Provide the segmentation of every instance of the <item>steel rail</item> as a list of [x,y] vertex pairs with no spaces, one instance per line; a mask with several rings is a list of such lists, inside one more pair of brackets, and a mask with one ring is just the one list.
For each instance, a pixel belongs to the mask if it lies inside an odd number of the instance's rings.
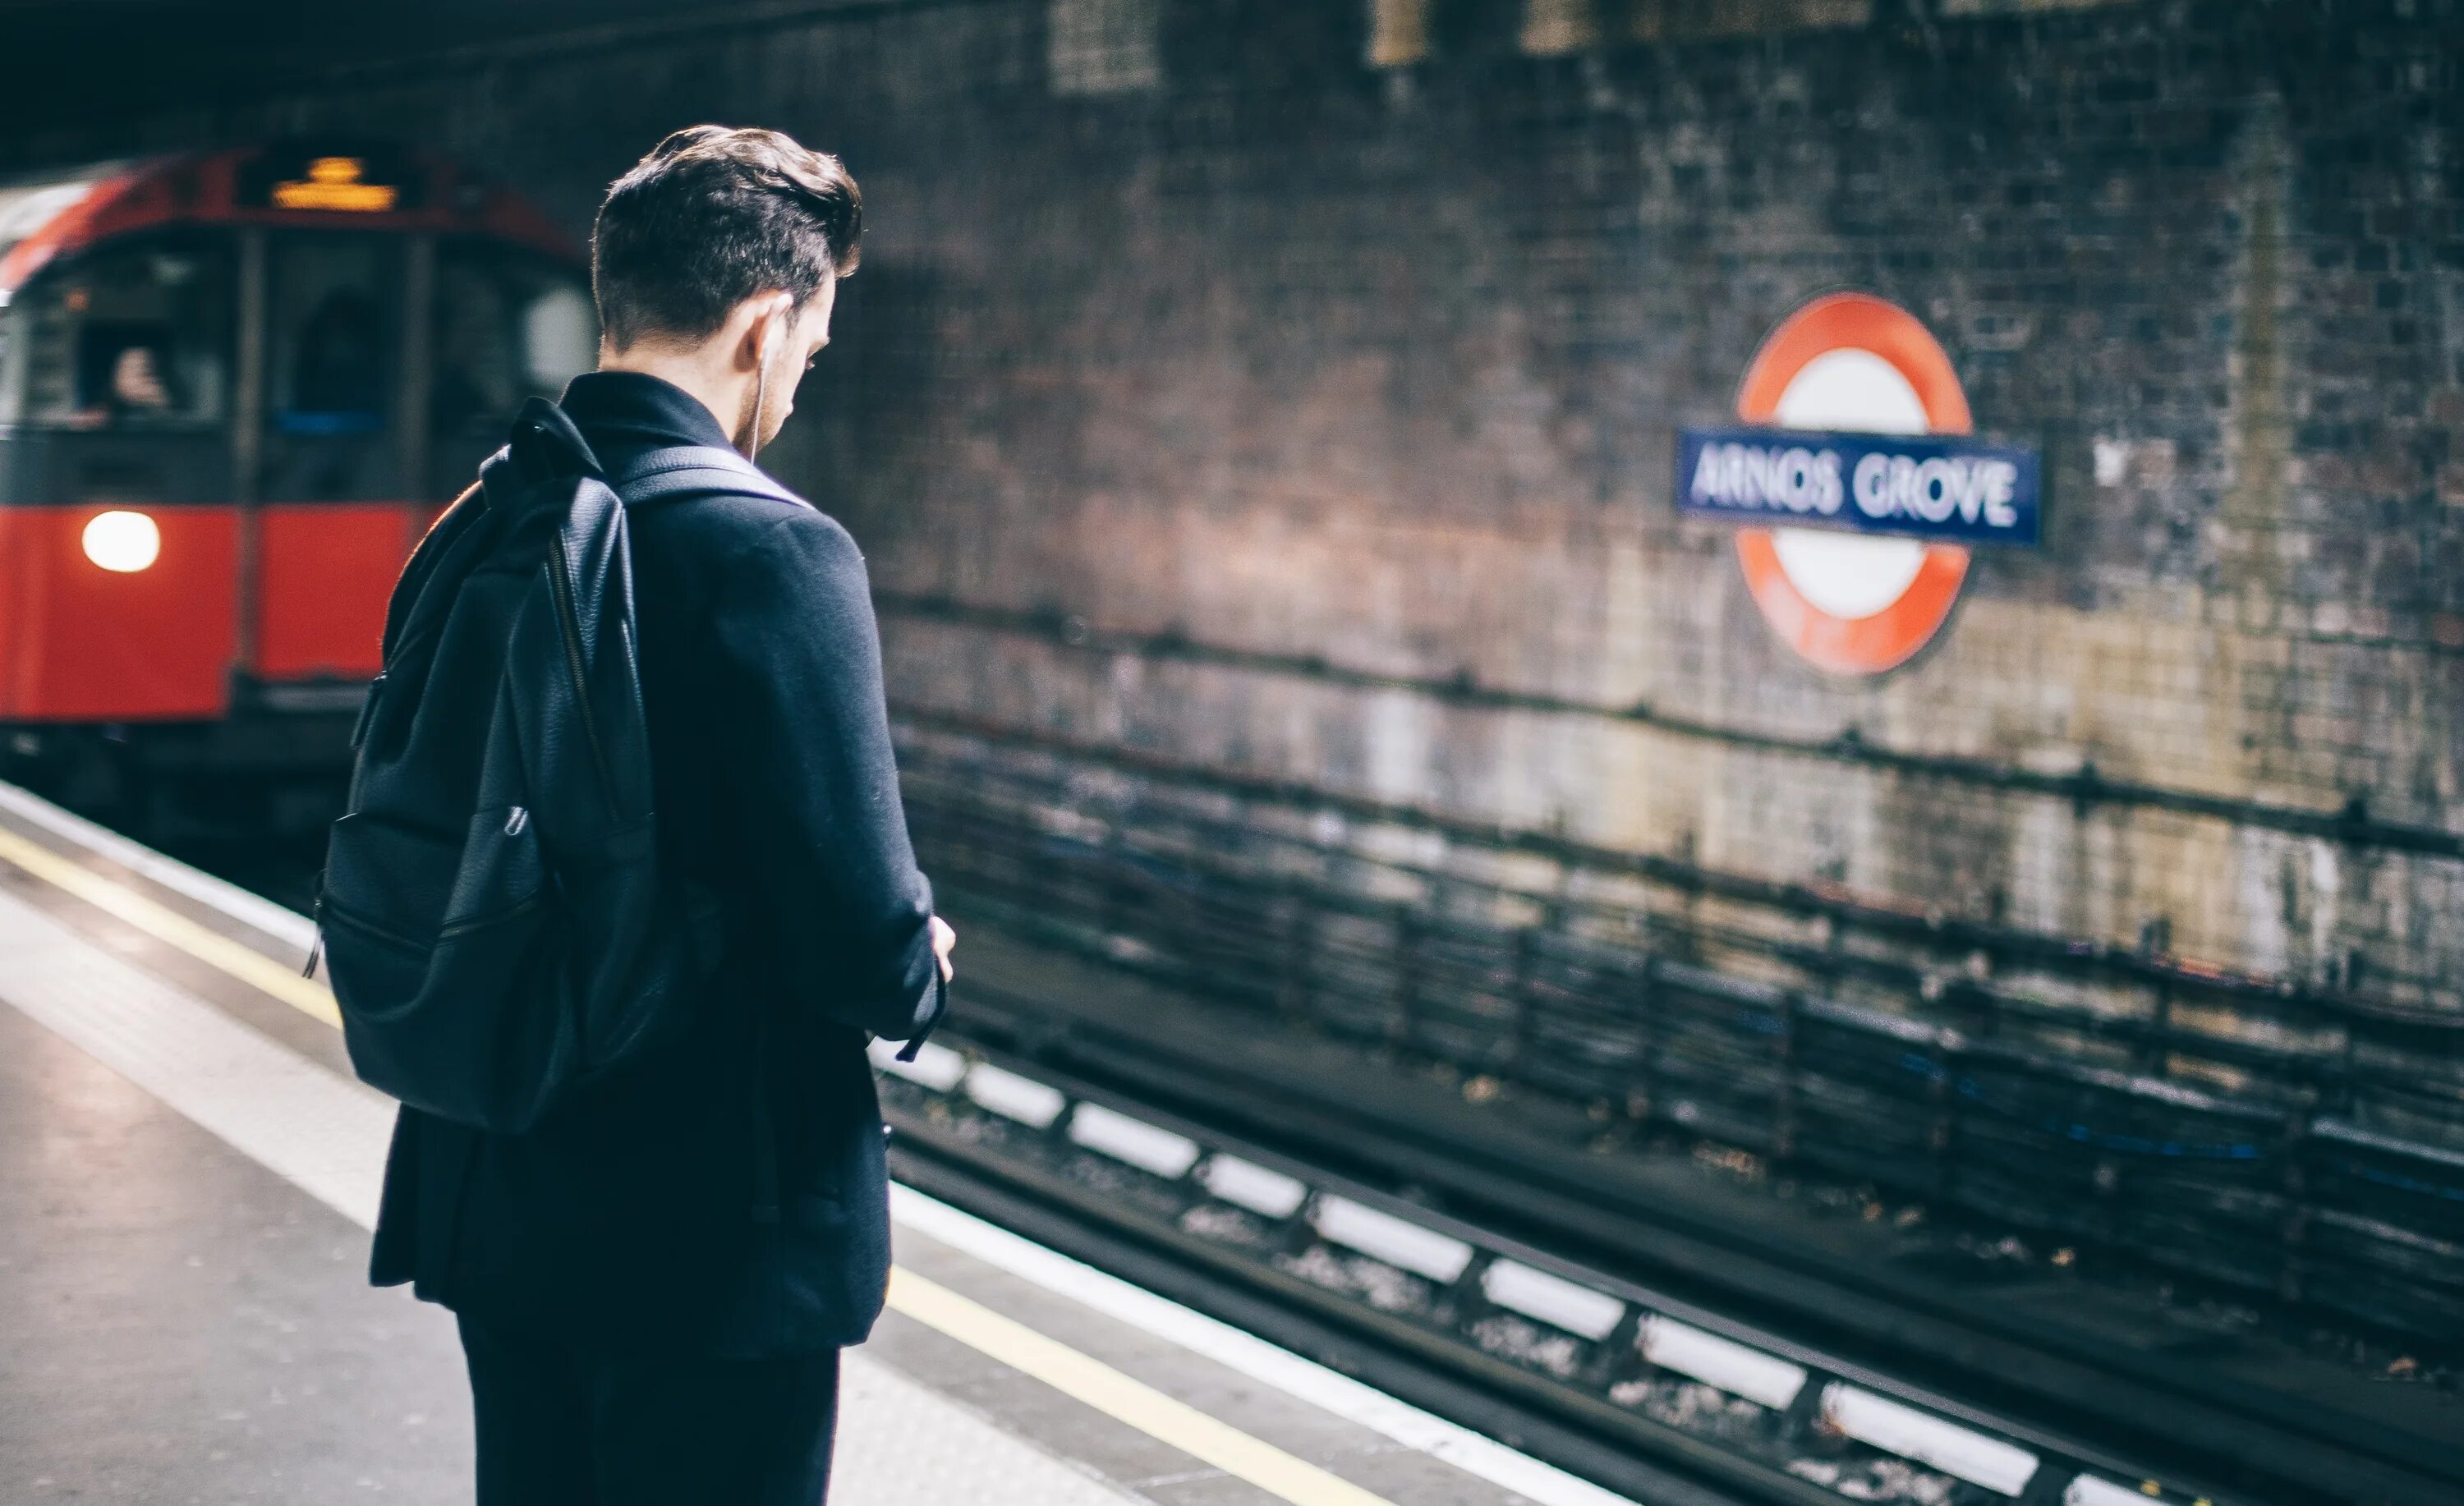
[[[1988,1291],[1970,1301],[1918,1273],[1881,1271],[1717,1220],[1663,1200],[1641,1202],[1637,1189],[1514,1134],[1442,1131],[1403,1109],[1226,1059],[1220,1052],[1057,1024],[1034,1003],[979,979],[971,987],[965,1039],[992,1043],[1043,1073],[1067,1075],[1389,1190],[1399,1191],[1567,1255],[1646,1280],[1704,1306],[1798,1335],[1940,1390],[2083,1435],[2124,1440],[2127,1451],[2244,1479],[2279,1482],[2286,1499],[2464,1500],[2464,1458],[2439,1441],[2353,1416],[2330,1417],[2291,1395],[2247,1388],[2203,1366],[2124,1348],[2050,1317],[2003,1309]],[[2361,1490],[2370,1480],[2388,1482],[2377,1495]]]
[[[2209,1480],[2167,1473],[2049,1428],[1994,1412],[1602,1269],[1587,1266],[1130,1096],[971,1042],[963,1053],[936,1042],[909,1064],[877,1048],[901,1177],[1287,1343],[1643,1500],[1696,1498],[1826,1506],[1880,1487],[1892,1498],[2051,1506],[2322,1499],[2308,1484],[2285,1495],[2219,1495]],[[2448,1498],[2365,1469],[2325,1497],[2419,1503]]]

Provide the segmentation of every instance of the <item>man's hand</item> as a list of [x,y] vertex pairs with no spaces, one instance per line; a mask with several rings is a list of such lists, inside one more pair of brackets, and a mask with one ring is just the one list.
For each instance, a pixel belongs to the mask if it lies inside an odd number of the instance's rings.
[[938,916],[929,918],[933,949],[939,968],[942,980],[946,983],[954,978],[954,968],[951,958],[951,953],[956,944],[956,931]]

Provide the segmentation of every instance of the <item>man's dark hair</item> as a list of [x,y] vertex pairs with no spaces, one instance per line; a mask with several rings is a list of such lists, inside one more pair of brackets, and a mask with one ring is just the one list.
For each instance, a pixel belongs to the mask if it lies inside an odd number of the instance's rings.
[[597,217],[593,237],[592,282],[603,330],[617,350],[649,336],[693,341],[709,337],[741,300],[765,291],[785,290],[800,305],[828,280],[853,273],[858,261],[863,202],[856,183],[836,157],[809,150],[778,130],[700,125],[673,132],[612,185]]

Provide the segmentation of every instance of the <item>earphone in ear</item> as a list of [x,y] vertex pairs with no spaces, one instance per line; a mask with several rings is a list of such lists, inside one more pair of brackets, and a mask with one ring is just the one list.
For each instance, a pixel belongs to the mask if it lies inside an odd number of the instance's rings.
[[772,305],[763,326],[759,354],[759,358],[765,367],[774,355],[779,337],[781,323],[789,317],[793,311],[793,298],[782,292]]
[[751,413],[746,428],[743,453],[749,461],[755,457],[760,443],[759,430],[766,394],[767,372],[772,360],[778,336],[778,320],[787,315],[793,307],[793,297],[782,293],[773,306],[760,334],[757,350],[757,373]]

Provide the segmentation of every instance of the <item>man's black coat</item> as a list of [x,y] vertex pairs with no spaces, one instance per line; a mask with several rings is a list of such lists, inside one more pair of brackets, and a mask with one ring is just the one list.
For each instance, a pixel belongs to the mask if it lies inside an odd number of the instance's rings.
[[[909,1039],[935,1023],[930,888],[912,857],[892,762],[875,629],[863,559],[847,533],[822,513],[747,493],[653,503],[628,515],[639,649],[663,859],[717,892],[727,915],[725,959],[677,1045],[590,1090],[523,1136],[495,1137],[404,1108],[389,1155],[370,1275],[504,1329],[561,1342],[755,1358],[859,1342],[883,1305],[890,1255],[883,1139],[864,1032]],[[596,372],[574,380],[562,406],[611,472],[651,447],[730,444],[711,412],[683,390],[645,375]],[[777,1210],[762,1209],[765,1164],[777,1170]]]

